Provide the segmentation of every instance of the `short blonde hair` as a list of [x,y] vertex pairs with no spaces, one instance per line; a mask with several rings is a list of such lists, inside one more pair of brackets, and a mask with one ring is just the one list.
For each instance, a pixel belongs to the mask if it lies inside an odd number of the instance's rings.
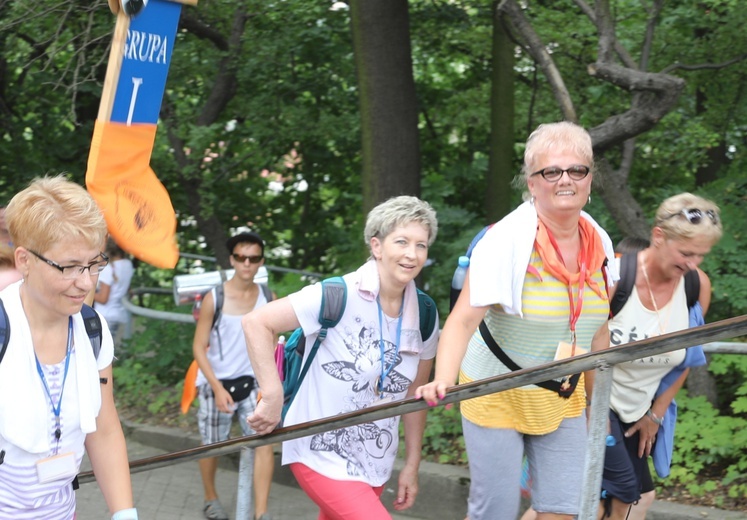
[[413,196],[397,196],[379,204],[368,213],[364,233],[364,241],[370,249],[371,238],[376,237],[382,239],[387,236],[397,227],[406,225],[415,222],[424,226],[429,232],[428,243],[429,247],[436,239],[438,228],[436,213],[429,203]]
[[70,239],[82,239],[93,248],[103,248],[107,234],[107,225],[100,209],[93,198],[84,188],[62,176],[36,178],[26,188],[15,195],[7,206],[5,216],[9,232],[14,245],[41,252],[45,251],[57,244]]
[[562,121],[553,123],[541,124],[532,132],[527,140],[524,154],[523,175],[524,182],[534,173],[538,156],[553,151],[561,152],[569,151],[583,158],[591,170],[594,171],[593,151],[591,135],[582,127],[569,121]]
[[[667,239],[680,240],[686,240],[698,236],[703,236],[711,240],[712,244],[718,243],[723,233],[719,208],[715,203],[691,193],[682,193],[671,197],[662,202],[656,213],[654,226],[660,228]],[[698,222],[693,222],[694,217]]]

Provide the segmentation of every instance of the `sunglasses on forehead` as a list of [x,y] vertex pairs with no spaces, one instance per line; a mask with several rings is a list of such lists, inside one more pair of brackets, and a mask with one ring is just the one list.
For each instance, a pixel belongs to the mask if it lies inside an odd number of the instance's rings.
[[263,255],[251,255],[247,256],[235,253],[230,256],[232,256],[234,260],[238,262],[243,264],[248,260],[250,263],[255,264],[259,263],[263,259]]
[[667,220],[682,215],[692,224],[697,225],[707,216],[715,226],[718,224],[719,220],[718,216],[714,210],[706,210],[704,211],[697,208],[683,208],[680,212],[671,214],[665,217],[663,220]]

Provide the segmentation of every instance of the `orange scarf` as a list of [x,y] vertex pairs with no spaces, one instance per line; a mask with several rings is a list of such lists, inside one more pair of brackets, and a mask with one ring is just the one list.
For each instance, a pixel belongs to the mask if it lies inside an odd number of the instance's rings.
[[580,269],[580,273],[570,273],[567,269],[553,245],[550,232],[541,220],[538,220],[538,227],[535,242],[535,247],[548,273],[569,287],[578,284],[581,272],[586,271],[585,282],[603,301],[608,299],[606,291],[599,286],[590,275],[603,267],[606,257],[605,252],[600,238],[592,224],[580,217],[579,222],[579,230],[581,241],[579,256],[579,262],[584,261],[586,264],[585,269]]

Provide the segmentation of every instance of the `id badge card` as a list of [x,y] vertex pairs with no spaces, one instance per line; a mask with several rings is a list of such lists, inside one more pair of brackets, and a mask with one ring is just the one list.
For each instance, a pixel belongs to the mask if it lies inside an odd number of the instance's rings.
[[588,352],[587,349],[580,348],[577,344],[575,347],[575,352],[572,344],[568,342],[563,341],[559,341],[557,349],[555,354],[554,361],[562,360],[578,355],[584,354]]
[[75,477],[77,473],[77,468],[75,462],[75,457],[73,452],[68,452],[39,460],[36,464],[38,480],[38,483],[42,484],[62,479]]

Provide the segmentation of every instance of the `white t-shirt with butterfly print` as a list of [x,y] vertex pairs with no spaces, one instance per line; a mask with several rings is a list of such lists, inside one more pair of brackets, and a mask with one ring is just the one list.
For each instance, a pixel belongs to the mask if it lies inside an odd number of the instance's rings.
[[[382,316],[383,329],[380,333],[378,305],[375,298],[365,297],[358,291],[362,268],[343,277],[347,286],[347,302],[342,318],[336,327],[329,330],[285,418],[284,427],[296,424],[358,410],[374,405],[403,399],[416,375],[420,361],[435,358],[439,334],[437,325],[425,342],[421,342],[418,317],[403,320],[400,343],[409,346],[398,351],[395,347],[399,317]],[[298,462],[331,479],[365,482],[375,487],[383,485],[390,477],[398,449],[398,434],[399,416],[283,442],[282,464]],[[321,327],[318,320],[322,297],[321,282],[288,296],[306,336],[307,356]],[[377,383],[382,374],[381,338],[384,346],[384,371],[389,373],[384,379],[383,391],[377,392]],[[414,324],[408,329],[404,323]],[[415,291],[414,282],[409,289]]]

